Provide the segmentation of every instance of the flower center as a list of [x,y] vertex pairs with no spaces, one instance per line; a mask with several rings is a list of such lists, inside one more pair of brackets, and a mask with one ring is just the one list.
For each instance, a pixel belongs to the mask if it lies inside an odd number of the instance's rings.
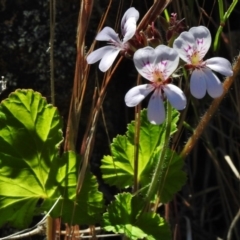
[[161,71],[157,70],[156,69],[153,73],[153,80],[155,84],[160,85],[164,80],[163,73]]
[[201,59],[198,52],[197,51],[193,53],[190,59],[192,64],[193,65],[197,65],[201,62],[200,59]]
[[118,49],[123,50],[121,51],[125,51],[128,50],[129,46],[128,47],[128,43],[123,43],[123,42],[119,40],[117,43],[117,41],[113,41],[111,40],[110,39],[109,44],[117,48]]

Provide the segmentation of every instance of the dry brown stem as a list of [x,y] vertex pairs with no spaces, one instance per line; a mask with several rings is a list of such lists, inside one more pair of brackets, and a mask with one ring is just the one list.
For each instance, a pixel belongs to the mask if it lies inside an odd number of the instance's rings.
[[142,19],[137,28],[137,31],[141,31],[145,29],[146,29],[147,26],[156,20],[159,14],[161,14],[168,5],[172,0],[157,0],[159,1],[155,1],[155,2]]
[[227,77],[223,84],[224,91],[221,97],[214,99],[212,103],[207,111],[202,118],[195,130],[193,134],[188,140],[183,149],[180,155],[184,158],[189,154],[195,145],[202,134],[204,130],[207,126],[213,115],[215,113],[219,106],[221,102],[227,93],[232,84],[238,75],[240,71],[240,55],[239,55],[233,67],[233,76],[229,77]]

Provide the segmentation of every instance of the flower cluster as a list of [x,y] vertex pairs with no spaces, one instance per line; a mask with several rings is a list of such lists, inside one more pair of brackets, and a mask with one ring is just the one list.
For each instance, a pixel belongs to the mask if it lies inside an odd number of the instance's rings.
[[[217,72],[225,76],[231,76],[233,73],[231,63],[226,59],[219,57],[215,57],[205,60],[203,60],[211,45],[211,35],[209,30],[203,26],[193,27],[187,31],[179,32],[184,28],[181,21],[176,21],[176,14],[172,15],[174,28],[171,26],[170,30],[171,36],[178,34],[179,35],[173,42],[173,49],[167,46],[162,44],[154,48],[147,46],[141,48],[136,51],[133,56],[133,62],[139,74],[149,81],[149,83],[133,87],[127,93],[125,97],[126,106],[133,107],[137,105],[149,94],[153,92],[148,104],[148,118],[151,123],[156,124],[161,124],[165,119],[165,111],[163,101],[167,98],[171,105],[178,110],[184,110],[187,100],[182,90],[178,87],[172,84],[172,75],[178,67],[180,58],[186,63],[185,68],[189,70],[191,74],[190,81],[190,92],[196,98],[201,99],[208,93],[213,99],[221,96],[223,92],[223,87],[221,82],[212,70]],[[138,11],[132,7],[125,12],[121,22],[121,28],[123,40],[121,40],[116,32],[111,27],[106,27],[97,35],[96,40],[103,41],[108,41],[110,45],[99,49],[91,53],[87,58],[87,62],[90,64],[94,63],[101,59],[99,69],[104,72],[110,68],[119,52],[124,53],[132,50],[131,41],[135,36],[140,36],[136,32],[137,22],[139,15]],[[162,39],[154,39],[154,36],[160,36],[153,27],[153,24],[149,29],[157,33],[152,34],[150,44],[152,40],[162,42]]]

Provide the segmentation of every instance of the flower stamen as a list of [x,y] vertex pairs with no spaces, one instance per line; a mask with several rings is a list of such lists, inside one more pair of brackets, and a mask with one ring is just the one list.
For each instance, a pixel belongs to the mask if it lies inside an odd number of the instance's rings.
[[195,51],[191,56],[190,58],[192,65],[199,65],[201,62],[201,58],[198,51]]
[[164,80],[163,73],[161,71],[157,70],[154,71],[152,77],[153,75],[153,81],[154,83],[158,83],[158,84],[163,82]]

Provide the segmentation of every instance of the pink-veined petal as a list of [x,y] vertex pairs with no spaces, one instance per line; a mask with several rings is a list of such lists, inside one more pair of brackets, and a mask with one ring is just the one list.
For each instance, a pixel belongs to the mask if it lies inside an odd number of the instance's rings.
[[197,26],[199,27],[191,27],[193,28],[189,29],[189,33],[190,33],[194,36],[196,43],[197,50],[198,50],[201,57],[201,59],[205,56],[209,49],[211,44],[211,36],[210,32],[207,27],[201,26]]
[[86,59],[88,64],[92,64],[98,61],[103,58],[103,56],[109,52],[110,52],[114,49],[116,49],[112,46],[106,46],[101,48],[100,48],[92,52],[88,55]]
[[121,22],[121,27],[122,35],[125,36],[126,34],[127,27],[125,26],[128,20],[128,19],[133,18],[135,22],[135,25],[139,18],[139,12],[133,7],[132,7],[128,9],[123,16]]
[[105,72],[110,68],[117,56],[120,51],[121,50],[113,47],[111,50],[112,51],[109,51],[103,56],[101,62],[100,60],[99,69],[103,72]]
[[99,41],[111,41],[119,43],[121,43],[121,42],[118,35],[113,29],[109,27],[106,27],[102,29],[97,35],[95,39]]
[[191,63],[191,59],[190,58],[193,53],[194,49],[195,48],[196,48],[195,44],[195,40],[194,36],[190,33],[185,31],[186,32],[182,32],[177,39],[176,38],[173,44],[173,48],[177,51],[179,55],[182,60],[188,63]]
[[156,58],[155,51],[152,47],[144,47],[146,48],[142,48],[136,51],[133,57],[133,60],[136,68],[139,73],[145,78],[151,81],[153,81],[153,72],[155,68],[155,67],[154,63]]
[[219,73],[220,73],[225,76],[232,76],[233,74],[233,72],[231,64],[227,59],[220,57],[214,57],[205,61],[206,65],[206,66]]
[[136,29],[137,27],[135,18],[131,17],[132,18],[129,18],[124,26],[124,30],[125,34],[124,33],[123,43],[124,43],[131,39],[134,35],[136,31]]
[[213,98],[216,98],[221,96],[223,92],[223,88],[222,84],[218,78],[210,69],[204,67],[203,72],[205,75],[206,82],[207,86],[207,91],[209,95]]
[[190,81],[190,91],[193,96],[198,99],[200,99],[204,97],[206,93],[207,85],[205,77],[205,75],[202,70],[197,70],[197,69],[192,72],[192,73]]
[[159,45],[159,46],[155,48],[155,52],[156,58],[154,64],[158,66],[158,70],[162,72],[164,77],[164,80],[168,79],[171,74],[175,71],[179,63],[179,57],[178,53],[175,49],[168,47],[164,45]]
[[141,85],[134,87],[128,91],[126,95],[125,96],[125,102],[128,107],[133,107],[139,104],[150,92],[154,90],[154,87],[150,84],[143,84],[145,85]]
[[163,90],[168,99],[172,106],[178,110],[183,110],[186,106],[186,98],[182,90],[178,87],[172,84],[169,84],[165,85]]
[[165,118],[165,110],[163,102],[161,95],[161,91],[160,88],[159,88],[155,90],[150,99],[148,105],[147,112],[148,120],[153,124],[160,124],[164,122]]

